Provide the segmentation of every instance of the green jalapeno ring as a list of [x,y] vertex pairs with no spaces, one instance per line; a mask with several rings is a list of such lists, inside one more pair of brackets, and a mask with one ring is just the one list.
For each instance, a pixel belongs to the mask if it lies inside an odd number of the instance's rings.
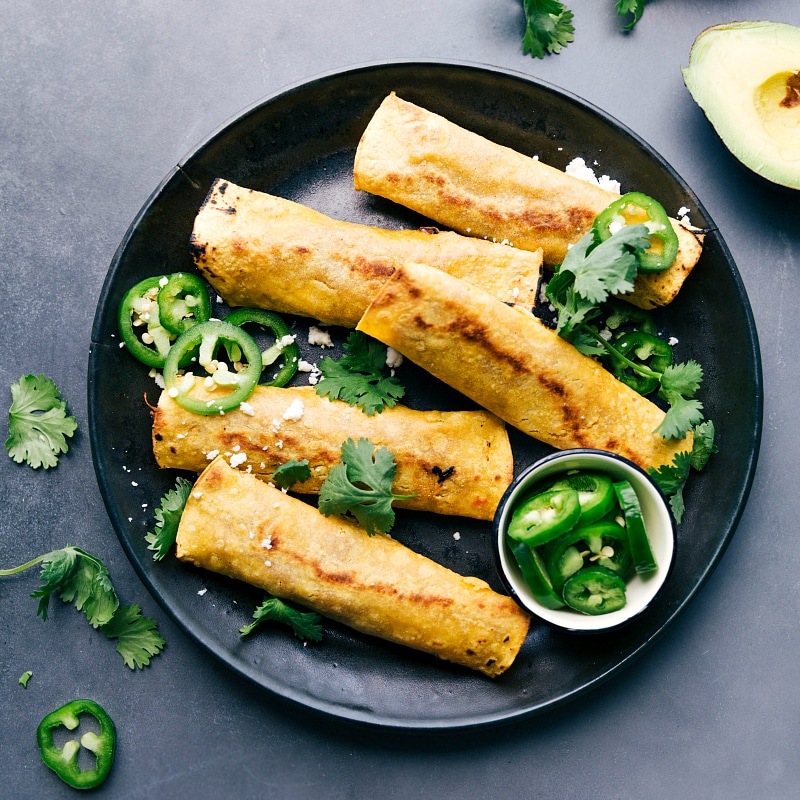
[[652,373],[663,373],[665,369],[673,363],[674,355],[671,345],[659,337],[640,331],[633,331],[623,334],[615,340],[613,348],[608,351],[613,373],[615,377],[645,397],[661,385],[657,374],[643,375],[635,371],[631,374],[627,371],[634,357],[638,360],[638,364],[647,368]]
[[292,336],[290,329],[278,314],[259,309],[240,308],[230,313],[223,321],[239,327],[249,323],[257,324],[271,331],[275,338],[276,343],[261,354],[262,369],[267,367],[280,357],[284,355],[284,364],[271,381],[263,385],[280,387],[284,386],[293,378],[297,371],[300,357],[298,345],[293,340],[290,344],[280,345],[281,341],[286,337]]
[[[545,545],[543,555],[548,574],[555,590],[561,593],[567,579],[581,568],[590,564],[598,563],[616,572],[625,579],[630,571],[632,562],[626,530],[613,521],[601,521],[585,526],[577,527]],[[606,546],[612,547],[613,553],[609,555],[603,551]]]
[[605,241],[613,235],[615,228],[641,223],[647,226],[651,243],[650,249],[638,254],[639,272],[660,272],[671,266],[677,256],[679,245],[677,235],[662,205],[652,198],[640,192],[632,192],[624,195],[610,204],[596,219],[593,228],[600,241]]
[[594,616],[614,612],[624,607],[627,601],[625,581],[609,568],[597,565],[591,565],[581,569],[571,576],[564,585],[563,596],[565,603],[572,609],[581,613]]
[[657,326],[651,312],[634,306],[629,303],[610,297],[603,306],[603,311],[607,314],[605,322],[606,327],[613,331],[617,331],[622,325],[631,325],[636,330],[653,335],[657,335]]
[[[171,344],[172,335],[161,324],[157,299],[157,294],[164,282],[168,280],[167,276],[155,276],[138,282],[126,292],[119,307],[118,318],[119,333],[125,346],[132,355],[146,365],[157,368],[163,367]],[[153,339],[153,347],[141,341],[134,330],[133,315],[144,310],[145,306],[149,309],[138,318],[144,322],[147,315],[147,331]],[[148,293],[153,294],[152,298],[147,297]]]
[[571,488],[578,492],[578,496],[581,512],[577,525],[584,526],[593,523],[609,514],[616,505],[616,499],[611,478],[601,472],[581,470],[558,479],[549,489]]
[[[96,702],[86,699],[78,699],[68,703],[44,717],[37,728],[36,735],[38,745],[43,763],[57,774],[67,784],[78,789],[89,789],[100,785],[108,776],[114,759],[116,740],[116,732],[114,724],[107,712]],[[81,738],[68,740],[62,749],[56,746],[53,739],[53,730],[62,726],[73,732],[79,727],[81,714],[87,714],[94,718],[100,726],[99,734],[92,731],[85,733]],[[78,755],[82,745],[95,755],[96,761],[94,769],[82,770],[78,763]]]
[[[258,382],[261,372],[261,351],[254,339],[241,328],[223,321],[210,320],[191,327],[178,338],[171,348],[164,365],[164,381],[167,392],[185,409],[202,415],[221,414],[237,409],[252,393]],[[193,380],[187,381],[188,373],[181,379],[178,373],[183,356],[199,347],[197,362],[203,367],[213,371],[212,363],[220,345],[238,347],[247,363],[241,371],[235,374],[234,390],[218,398],[203,400],[188,395],[194,384]]]
[[208,290],[200,278],[190,273],[178,272],[168,276],[167,282],[160,289],[157,298],[161,323],[166,330],[177,336],[200,322],[207,321],[211,315],[211,303]]
[[566,488],[539,492],[528,497],[513,511],[507,532],[509,537],[535,547],[553,539],[571,528],[577,523],[581,512],[578,494],[574,489]]

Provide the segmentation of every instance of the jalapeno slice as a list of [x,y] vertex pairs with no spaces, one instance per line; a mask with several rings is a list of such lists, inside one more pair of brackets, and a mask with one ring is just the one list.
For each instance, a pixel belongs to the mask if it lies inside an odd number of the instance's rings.
[[[49,714],[40,722],[36,732],[37,742],[43,762],[71,787],[78,789],[89,789],[99,786],[109,774],[115,756],[116,731],[113,721],[104,709],[94,701],[87,699],[79,699],[70,702]],[[82,716],[93,717],[100,728],[99,734],[88,729],[80,738],[67,739],[60,748],[54,740],[54,731],[62,727],[71,732],[79,728]],[[79,763],[79,751],[83,747],[95,755],[94,768],[82,769]]]
[[652,315],[649,311],[639,308],[621,300],[611,297],[606,302],[603,307],[606,314],[605,326],[614,331],[625,325],[631,325],[633,329],[654,335],[657,335],[657,327]]
[[[118,314],[118,329],[124,345],[133,356],[146,365],[157,368],[163,367],[172,342],[173,336],[163,325],[160,317],[157,297],[162,286],[168,282],[168,276],[155,276],[139,282],[129,289],[123,297]],[[141,332],[141,338],[136,332]]]
[[570,488],[578,492],[578,496],[580,507],[580,516],[577,524],[583,526],[595,522],[610,513],[616,504],[616,500],[612,480],[607,476],[599,472],[583,471],[578,471],[559,480],[549,488],[553,489]]
[[668,268],[675,260],[679,247],[678,239],[672,224],[663,207],[654,199],[640,192],[632,192],[624,195],[609,205],[595,220],[594,229],[601,242],[607,240],[620,228],[636,224],[643,224],[647,227],[651,245],[649,249],[638,255],[640,272],[659,272]]
[[560,592],[568,578],[582,568],[592,564],[598,564],[610,569],[625,579],[630,572],[632,561],[627,540],[627,534],[624,528],[612,521],[605,521],[575,528],[546,545],[544,549],[544,559],[547,571],[556,591]]
[[251,309],[241,308],[234,311],[223,320],[235,326],[241,327],[247,324],[255,324],[271,332],[275,338],[275,343],[261,353],[262,370],[284,356],[284,362],[282,366],[269,382],[263,385],[281,387],[286,385],[297,372],[299,361],[299,349],[289,328],[281,317],[274,313],[259,309]]
[[157,297],[159,316],[163,327],[174,335],[179,335],[200,322],[208,321],[211,314],[211,305],[209,293],[203,281],[198,277],[189,273],[179,272],[168,276],[167,282],[161,287]]
[[523,542],[517,541],[511,541],[511,549],[522,574],[524,580],[537,602],[549,609],[557,609],[564,607],[564,602],[556,592],[544,564],[540,553]]
[[508,536],[515,540],[522,541],[532,547],[540,545],[553,539],[573,527],[580,517],[581,512],[578,494],[574,489],[568,487],[535,493],[523,501],[521,505],[514,511],[508,529]]
[[623,608],[626,603],[626,587],[625,582],[621,577],[611,570],[599,565],[592,565],[581,569],[570,577],[564,585],[563,596],[565,603],[571,608],[581,613],[594,616],[613,612]]
[[646,531],[641,506],[635,491],[629,481],[620,481],[613,484],[624,516],[629,546],[636,574],[645,574],[657,570],[657,565]]
[[[179,405],[192,412],[205,415],[225,413],[237,409],[250,395],[257,384],[261,373],[261,351],[254,339],[241,328],[223,321],[210,320],[193,326],[179,337],[172,346],[164,364],[164,380],[166,389]],[[198,348],[196,359],[199,366],[203,367],[217,386],[231,388],[230,393],[206,400],[189,396],[195,382],[192,371],[180,376],[180,365],[184,356]],[[217,358],[221,345],[230,351],[237,349],[246,363],[239,371],[230,370],[223,360]]]
[[609,353],[613,374],[621,381],[643,395],[649,394],[659,387],[659,376],[649,376],[630,371],[630,367],[625,359],[641,364],[656,372],[661,373],[673,363],[673,350],[670,344],[656,336],[640,331],[632,331],[622,334],[614,343],[614,347],[623,358],[611,350]]

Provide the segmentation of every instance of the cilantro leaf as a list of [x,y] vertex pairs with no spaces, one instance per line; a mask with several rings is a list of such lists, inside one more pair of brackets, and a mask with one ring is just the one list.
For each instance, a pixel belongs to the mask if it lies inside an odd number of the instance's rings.
[[690,471],[690,461],[691,457],[689,452],[681,452],[676,454],[671,464],[661,466],[657,468],[648,467],[648,473],[663,493],[669,500],[676,522],[680,524],[685,508],[682,493]]
[[545,54],[559,53],[566,46],[574,40],[573,12],[558,0],[524,0],[524,9],[526,25],[523,41],[523,52],[537,58],[543,58]]
[[311,476],[308,459],[304,459],[299,461],[293,459],[278,466],[273,474],[273,481],[280,489],[288,489],[295,483],[308,480]]
[[68,546],[40,556],[20,566],[8,569],[0,569],[0,576],[14,575],[41,563],[40,578],[42,585],[30,595],[39,599],[38,614],[47,621],[49,598],[56,592],[64,602],[73,603],[78,611],[82,611],[92,626],[102,631],[108,638],[118,638],[117,650],[130,668],[147,666],[151,656],[156,655],[164,647],[164,640],[156,631],[157,624],[151,619],[141,616],[139,606],[121,606],[105,565],[97,558],[80,548]]
[[25,462],[34,469],[56,467],[60,454],[68,452],[66,437],[71,437],[77,428],[75,418],[66,414],[66,405],[53,381],[43,376],[26,375],[11,385],[12,404],[10,408],[8,421],[9,433],[5,446],[11,458],[17,463]]
[[717,447],[714,442],[715,434],[715,428],[712,420],[708,420],[696,426],[693,430],[694,435],[691,456],[691,466],[698,471],[702,470],[706,465],[711,455],[715,453],[719,452]]
[[368,417],[382,411],[384,407],[393,407],[406,391],[395,377],[383,377],[383,369],[386,364],[387,347],[359,331],[353,331],[344,345],[345,355],[337,360],[327,356],[321,359],[319,367],[322,378],[316,386],[316,394],[333,399],[339,399],[361,408]]
[[615,7],[616,11],[619,16],[624,16],[631,13],[633,16],[632,20],[624,26],[624,30],[632,30],[636,24],[642,17],[647,0],[616,0]]
[[593,231],[586,234],[569,250],[557,273],[548,283],[546,295],[558,312],[556,332],[571,341],[571,332],[600,313],[598,305],[608,299],[609,295],[630,292],[633,288],[633,281],[638,271],[637,253],[642,252],[650,246],[647,229],[644,225],[625,226],[603,242],[598,244]]
[[397,469],[393,454],[385,447],[376,447],[369,439],[361,438],[356,442],[350,437],[342,445],[340,463],[332,467],[320,489],[319,500],[319,510],[324,516],[352,514],[371,536],[379,532],[386,533],[393,527],[395,517],[391,502],[396,499],[406,499],[411,496],[394,495],[390,489]]
[[68,546],[60,550],[54,551],[42,557],[42,567],[40,573],[41,586],[30,595],[34,598],[40,598],[37,613],[47,621],[50,596],[54,593],[58,594],[61,600],[68,603],[73,603],[78,611],[82,611],[95,629],[110,620],[119,605],[119,601],[112,585],[106,568],[100,560],[79,548]]
[[117,645],[116,650],[122,657],[126,665],[133,670],[136,666],[141,669],[149,665],[151,658],[159,653],[165,645],[165,641],[157,631],[157,624],[153,619],[143,616],[139,605],[126,605],[120,607],[111,620],[100,628],[109,639],[117,638]]
[[659,395],[671,405],[664,419],[655,431],[665,438],[681,438],[695,425],[703,421],[702,404],[699,400],[691,399],[698,389],[703,378],[703,370],[697,362],[691,360],[684,363],[668,366],[661,375]]
[[153,513],[156,520],[155,531],[146,533],[145,538],[148,544],[148,549],[154,551],[153,560],[159,561],[164,558],[176,540],[179,522],[193,485],[183,477],[178,477],[175,488],[167,492],[161,499],[160,507]]
[[[638,260],[635,254],[643,252],[650,247],[649,234],[645,225],[630,225],[622,228],[609,238],[585,251],[579,257],[571,258],[572,251],[575,247],[571,248],[564,261],[575,276],[575,291],[583,298],[595,304],[603,303],[611,294],[623,294],[633,290],[633,283],[638,271]],[[594,238],[594,233],[588,233],[581,240],[591,237],[590,245]]]
[[243,637],[249,634],[264,621],[273,621],[287,625],[292,628],[294,635],[302,640],[321,641],[322,635],[321,616],[314,612],[300,612],[279,599],[268,595],[264,602],[255,609],[253,616],[254,621],[240,629],[240,633]]

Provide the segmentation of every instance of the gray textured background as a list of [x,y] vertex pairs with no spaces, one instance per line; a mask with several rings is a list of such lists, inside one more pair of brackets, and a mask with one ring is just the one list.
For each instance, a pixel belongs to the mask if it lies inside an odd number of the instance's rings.
[[[383,2],[273,0],[229,2],[0,2],[0,390],[24,374],[42,372],[57,381],[79,423],[79,431],[57,470],[35,473],[0,456],[0,564],[6,567],[71,542],[104,558],[121,596],[158,620],[169,647],[143,673],[126,670],[108,642],[68,607],[58,607],[46,624],[35,615],[35,573],[0,580],[0,751],[3,767],[0,795],[17,798],[73,796],[39,761],[33,731],[43,715],[73,696],[101,698],[120,729],[119,751],[111,778],[97,794],[110,797],[408,797],[793,798],[800,783],[800,691],[797,684],[800,497],[796,485],[798,371],[794,362],[800,294],[800,196],[767,185],[740,167],[722,147],[683,85],[680,72],[695,36],[708,25],[739,19],[771,19],[800,25],[797,0],[652,0],[633,35],[622,34],[610,0],[573,0],[577,40],[559,55],[536,61],[521,53],[522,13],[518,0],[451,0]],[[653,145],[694,189],[725,237],[747,287],[760,337],[766,386],[761,459],[750,500],[727,554],[697,598],[642,658],[600,689],[558,711],[510,727],[462,736],[398,736],[356,729],[289,705],[243,683],[177,630],[135,576],[108,521],[94,478],[88,438],[86,372],[91,325],[98,296],[113,253],[138,210],[168,170],[206,135],[267,94],[317,74],[366,62],[406,58],[458,59],[510,68],[554,83],[606,110]],[[26,691],[16,681],[27,668],[35,673]]]

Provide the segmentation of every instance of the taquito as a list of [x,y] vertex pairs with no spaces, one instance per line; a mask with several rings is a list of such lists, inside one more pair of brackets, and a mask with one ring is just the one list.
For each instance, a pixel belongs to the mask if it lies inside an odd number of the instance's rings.
[[[397,405],[371,417],[347,403],[318,396],[312,387],[283,388],[258,386],[248,401],[248,413],[239,410],[221,415],[199,415],[185,410],[164,391],[153,414],[152,436],[155,458],[160,467],[201,472],[218,452],[225,455],[232,464],[269,482],[276,468],[289,460],[308,459],[311,478],[292,487],[293,493],[317,494],[331,467],[340,462],[342,443],[349,438],[367,438],[375,444],[387,447],[394,455],[397,467],[392,490],[399,495],[414,494],[413,498],[395,503],[403,507],[490,521],[501,498],[513,478],[513,456],[504,423],[486,411],[420,411]],[[192,396],[209,397],[198,378]]]
[[228,305],[260,308],[314,318],[328,324],[354,327],[378,289],[398,265],[416,259],[479,285],[505,302],[519,304],[530,310],[535,303],[542,262],[540,254],[448,232],[413,230],[388,230],[333,219],[303,205],[265,193],[243,188],[224,180],[216,180],[197,215],[189,244],[196,266]]
[[368,536],[361,527],[337,517],[324,517],[315,508],[229,466],[220,456],[200,475],[188,499],[177,531],[177,557],[194,565],[252,584],[284,600],[295,602],[360,631],[438,656],[495,678],[512,664],[527,634],[530,618],[508,597],[496,593],[483,581],[473,577],[464,577],[416,553],[387,535]]
[[[544,163],[486,139],[391,93],[380,105],[360,139],[354,162],[354,188],[392,200],[463,234],[505,240],[522,249],[542,250],[546,266],[560,265],[569,247],[591,229],[595,217],[620,196],[574,177]],[[671,303],[699,258],[702,248],[698,235],[672,219],[679,241],[679,252],[673,265],[663,272],[638,275],[633,292],[623,298],[644,309]]]
[[691,439],[665,439],[654,432],[666,413],[621,382],[590,357],[584,355],[533,316],[511,309],[476,287],[421,264],[408,264],[395,272],[367,310],[357,329],[397,349],[400,353],[518,429],[559,449],[582,447],[607,450],[624,456],[644,468],[670,463],[678,452],[691,450]]

